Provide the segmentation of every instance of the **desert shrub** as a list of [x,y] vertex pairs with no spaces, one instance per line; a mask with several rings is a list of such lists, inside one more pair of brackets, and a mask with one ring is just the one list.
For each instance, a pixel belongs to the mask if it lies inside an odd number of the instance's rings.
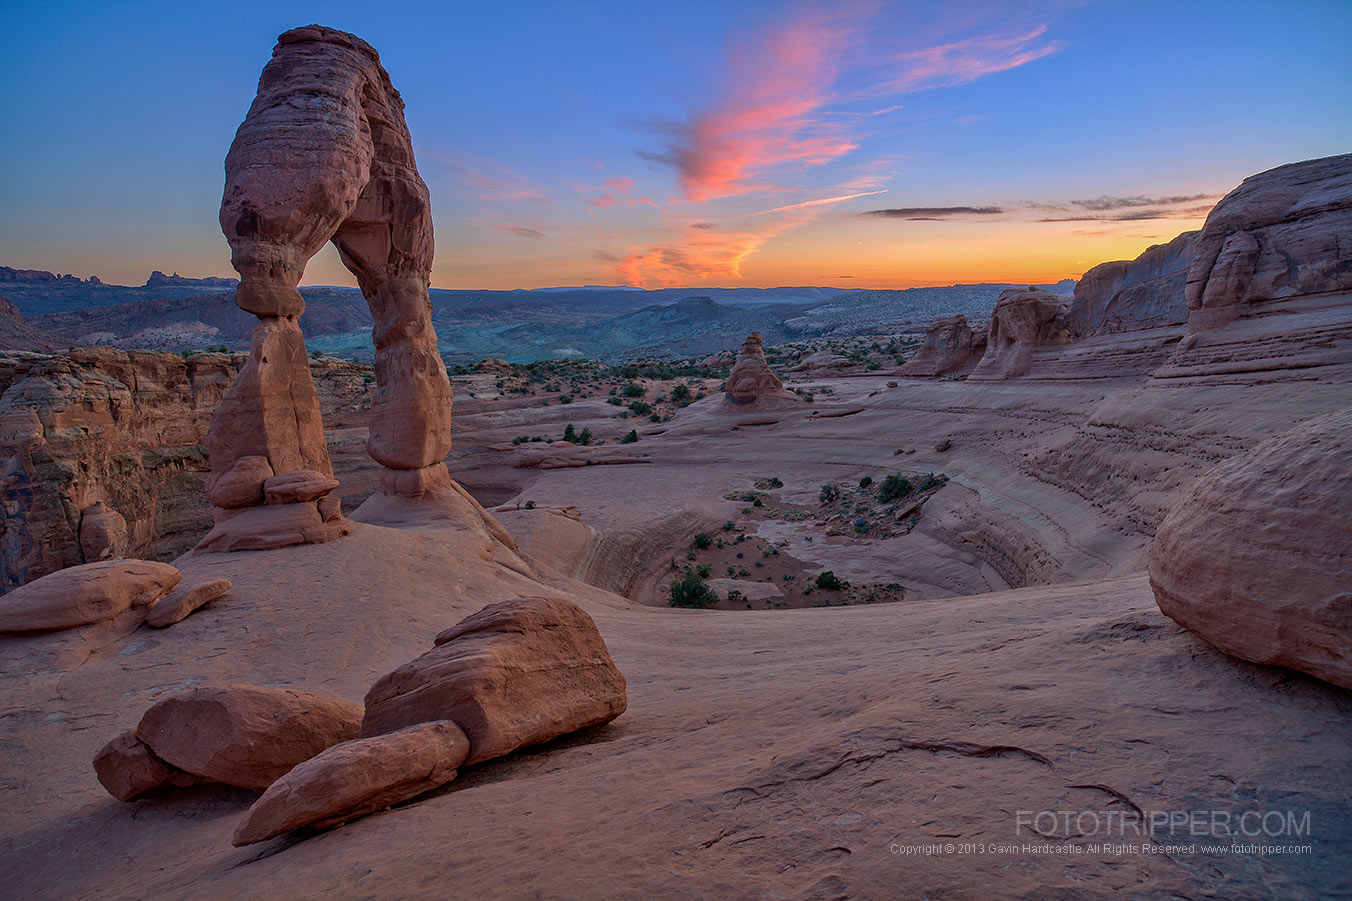
[[669,604],[674,607],[691,608],[700,608],[716,604],[719,599],[716,593],[694,569],[687,567],[681,578],[673,580],[669,585]]
[[819,574],[816,579],[816,588],[824,590],[843,590],[847,588],[848,584],[836,576],[833,571],[828,570]]
[[536,503],[532,500],[527,500],[524,506],[526,510],[527,509],[536,509]]
[[728,592],[728,602],[734,602],[744,600],[745,594],[739,590],[733,589]]
[[646,390],[643,386],[633,381],[626,383],[623,387],[622,392],[625,397],[636,398],[644,397]]
[[563,440],[574,443],[578,443],[578,435],[573,424],[569,423],[565,428],[563,435]]
[[840,491],[839,487],[833,484],[827,484],[822,486],[819,492],[819,503],[828,504],[835,502],[840,497]]
[[724,522],[722,526],[722,530],[726,532],[731,531],[735,528],[735,523],[730,520]]
[[558,401],[562,404],[569,404],[574,400],[572,395],[561,394]]
[[530,440],[528,436],[519,436],[514,438],[512,444],[517,445],[528,442]]
[[696,573],[702,578],[706,579],[711,575],[712,563],[701,563],[696,566]]
[[853,528],[856,533],[865,534],[869,532],[871,527],[867,518],[861,516],[854,521]]
[[638,442],[638,436],[636,430],[632,430],[620,439],[620,444],[626,444]]
[[905,477],[898,474],[892,474],[886,477],[878,490],[877,496],[879,501],[887,503],[910,494],[914,489],[912,483]]
[[945,480],[941,477],[937,477],[934,473],[929,473],[919,479],[915,490],[923,492],[942,484]]
[[870,487],[873,483],[873,479],[869,476],[864,476],[859,482],[859,488],[866,489]]
[[694,545],[697,549],[704,550],[710,548],[713,543],[713,538],[709,533],[701,531],[694,536]]
[[652,407],[648,403],[641,401],[635,401],[629,404],[629,410],[636,415],[646,416],[652,413]]
[[784,483],[776,477],[757,478],[754,482],[755,488],[764,490],[782,488]]
[[676,402],[684,405],[690,402],[692,394],[691,390],[688,385],[678,384],[671,390],[671,399]]

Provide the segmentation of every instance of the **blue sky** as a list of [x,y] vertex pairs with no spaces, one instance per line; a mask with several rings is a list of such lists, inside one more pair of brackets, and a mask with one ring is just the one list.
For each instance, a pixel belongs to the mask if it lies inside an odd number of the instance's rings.
[[[6,44],[0,142],[0,263],[139,284],[153,267],[194,275],[229,274],[228,250],[216,224],[225,155],[279,32],[312,21],[354,32],[375,45],[404,99],[420,167],[432,193],[439,251],[432,282],[439,287],[500,288],[569,284],[720,285],[830,284],[888,288],[970,281],[1041,281],[1076,275],[1102,260],[1127,257],[1202,222],[1208,207],[1247,175],[1293,160],[1352,151],[1352,3],[928,3],[648,2],[456,3],[10,3],[0,9]],[[306,283],[352,283],[331,250],[312,261]]]

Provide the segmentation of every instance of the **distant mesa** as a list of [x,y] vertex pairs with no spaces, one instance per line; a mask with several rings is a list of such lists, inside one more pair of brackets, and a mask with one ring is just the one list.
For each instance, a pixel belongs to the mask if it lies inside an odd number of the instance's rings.
[[191,278],[180,276],[176,271],[173,275],[167,276],[160,270],[154,270],[142,287],[149,288],[176,286],[182,286],[212,288],[231,288],[239,284],[239,279],[219,277]]
[[761,333],[752,331],[743,344],[740,353],[726,383],[725,402],[741,409],[801,402],[797,396],[783,388],[782,382],[770,367],[765,357]]
[[17,269],[5,266],[0,266],[0,282],[65,282],[77,284],[81,283],[97,285],[104,283],[96,276],[91,276],[85,280],[70,274],[56,274],[45,270]]

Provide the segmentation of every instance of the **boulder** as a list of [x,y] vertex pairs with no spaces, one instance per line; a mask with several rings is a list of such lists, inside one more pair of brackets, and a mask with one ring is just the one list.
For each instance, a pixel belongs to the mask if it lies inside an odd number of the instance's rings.
[[799,399],[793,394],[784,389],[781,381],[767,363],[763,349],[762,338],[759,332],[753,332],[746,339],[735,364],[726,382],[725,399],[727,403],[741,407],[757,405],[764,401],[798,403]]
[[358,737],[362,716],[361,706],[292,689],[278,689],[247,685],[225,684],[192,688],[166,698],[148,708],[136,728],[137,736],[165,763],[203,779],[262,791],[299,763],[338,743]]
[[118,558],[125,555],[128,545],[128,530],[125,518],[100,500],[82,510],[79,533],[82,556],[86,563]]
[[232,583],[226,578],[179,588],[153,606],[146,616],[146,623],[153,627],[161,628],[176,624],[201,607],[215,600],[231,589]]
[[449,719],[457,723],[470,739],[469,763],[476,763],[583,728],[603,724],[619,716],[626,708],[625,679],[615,666],[592,619],[579,606],[563,599],[523,598],[489,605],[435,638],[436,647],[378,680],[367,693],[362,735],[368,737],[392,732],[417,723]]
[[265,503],[271,505],[308,502],[317,500],[339,486],[339,481],[313,470],[301,470],[267,478],[263,484]]
[[1352,290],[1352,266],[1348,266],[1347,236],[1352,233],[1352,153],[1284,165],[1247,178],[1212,209],[1198,237],[1187,276],[1186,293],[1190,334],[1218,328],[1246,315],[1253,303],[1304,294]]
[[977,365],[986,348],[987,336],[985,327],[972,328],[962,313],[951,317],[938,317],[932,322],[916,355],[902,366],[899,371],[900,375],[912,377],[934,377],[967,373]]
[[109,560],[70,567],[45,576],[0,597],[0,632],[20,632],[61,630],[111,619],[131,608],[147,607],[161,599],[179,583],[182,574],[170,564],[139,560]]
[[410,799],[452,781],[470,753],[470,742],[461,729],[452,721],[435,721],[416,725],[391,733],[339,743],[300,763],[267,788],[238,825],[231,840],[236,847],[256,843],[304,826],[319,828],[336,825]]
[[1039,289],[1013,289],[1002,291],[992,316],[986,350],[980,362],[970,374],[972,380],[997,380],[1024,375],[1030,368],[1034,354],[1039,348],[1064,346],[1070,339],[1064,320],[1065,299]]
[[1219,649],[1246,660],[1292,668],[1352,689],[1352,513],[1352,409],[1309,421],[1221,464],[1197,482],[1161,523],[1150,552],[1150,580],[1160,610]]
[[216,507],[230,509],[249,507],[261,503],[264,498],[264,484],[275,475],[267,457],[262,455],[247,455],[236,458],[227,470],[212,473],[208,478],[206,487],[209,499]]
[[132,801],[164,786],[186,787],[202,780],[164,762],[139,738],[134,730],[129,730],[111,741],[100,750],[92,761],[98,780],[112,796],[122,801]]

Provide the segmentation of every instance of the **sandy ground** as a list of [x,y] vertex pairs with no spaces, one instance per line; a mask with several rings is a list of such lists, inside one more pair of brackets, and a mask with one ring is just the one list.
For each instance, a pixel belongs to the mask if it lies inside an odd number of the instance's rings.
[[[502,515],[523,553],[496,542],[467,502],[367,503],[354,535],[326,545],[182,560],[188,579],[232,578],[231,594],[167,631],[106,629],[0,641],[4,896],[45,898],[438,897],[1083,898],[1120,890],[1134,897],[1323,898],[1352,896],[1352,694],[1288,671],[1246,664],[1215,651],[1159,614],[1142,570],[1154,523],[1199,471],[1294,422],[1347,404],[1350,368],[1345,364],[1292,373],[988,383],[830,379],[835,394],[767,424],[742,426],[711,397],[639,432],[643,462],[601,464],[618,446],[560,452],[589,459],[551,470],[509,443],[530,417],[468,411],[456,475],[544,505],[577,506],[581,523],[540,509]],[[557,593],[581,603],[595,618],[629,686],[629,710],[612,724],[474,768],[443,791],[332,831],[232,849],[228,837],[254,796],[212,786],[123,805],[95,782],[90,758],[159,696],[209,680],[285,685],[359,701],[373,680],[428,648],[435,633],[495,599]],[[657,606],[675,556],[684,560],[693,533],[739,519],[743,503],[722,497],[768,475],[783,480],[782,496],[808,506],[823,482],[901,471],[947,473],[910,533],[872,542],[792,533],[802,522],[746,521],[812,571],[905,585],[905,601],[838,608],[683,611]],[[1156,850],[1128,826],[1137,811],[1241,815],[1310,816],[1304,833],[1246,836],[1247,851],[1181,826],[1155,828]],[[600,422],[605,402],[587,398],[567,406],[579,429],[591,403]],[[1263,853],[1252,845],[1310,846],[1310,853]],[[1073,822],[1032,818],[1041,811],[1072,811]]]

